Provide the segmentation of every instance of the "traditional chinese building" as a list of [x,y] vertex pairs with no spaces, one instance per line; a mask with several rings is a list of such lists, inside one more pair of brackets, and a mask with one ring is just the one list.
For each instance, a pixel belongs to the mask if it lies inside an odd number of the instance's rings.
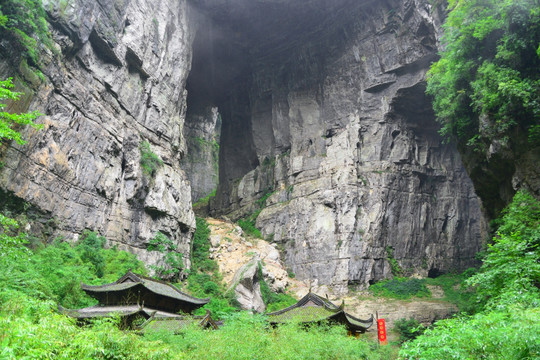
[[[96,299],[99,303],[94,306],[76,310],[59,307],[60,311],[67,315],[82,320],[117,315],[121,317],[123,327],[130,328],[138,327],[153,320],[169,319],[183,321],[187,319],[186,315],[208,303],[210,299],[201,299],[193,297],[182,292],[171,284],[144,276],[129,271],[114,283],[96,286],[81,284],[82,289],[90,296]],[[208,312],[205,318],[211,318]],[[207,323],[208,319],[202,322]]]
[[213,320],[209,311],[208,310],[204,316],[181,316],[173,318],[158,318],[152,321],[148,321],[140,327],[143,334],[149,330],[158,331],[167,331],[174,334],[178,334],[183,329],[193,324],[195,324],[205,329],[217,329],[222,323]]
[[269,320],[272,325],[276,325],[291,322],[295,322],[305,324],[319,324],[323,322],[328,322],[342,324],[346,327],[350,335],[356,335],[360,333],[364,333],[373,323],[373,314],[368,320],[361,320],[349,314],[344,311],[344,303],[339,307],[328,300],[310,292],[293,305],[278,311],[267,314]]

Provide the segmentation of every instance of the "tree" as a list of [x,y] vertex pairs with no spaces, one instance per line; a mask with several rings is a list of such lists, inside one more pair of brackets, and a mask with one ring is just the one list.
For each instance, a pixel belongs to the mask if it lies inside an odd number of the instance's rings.
[[488,250],[482,266],[479,272],[467,280],[468,284],[475,287],[480,306],[503,308],[516,303],[526,306],[540,306],[540,264],[538,260],[540,256],[540,202],[524,191],[520,191],[515,195],[514,199],[504,211],[500,223],[498,234],[494,239]]
[[481,150],[485,150],[494,139],[504,146],[512,147],[516,131],[528,134],[528,140],[534,145],[540,145],[540,50],[540,8],[537,0],[449,0],[449,14],[444,26],[443,49],[440,61],[434,63],[428,75],[427,93],[434,97],[434,108],[437,118],[443,126],[441,132],[444,136],[457,140],[459,144]]
[[3,103],[6,99],[13,100],[18,100],[22,93],[10,91],[14,86],[12,82],[12,78],[7,78],[9,79],[0,82],[0,146],[3,139],[14,140],[19,144],[23,144],[26,142],[22,138],[20,133],[15,129],[17,125],[28,125],[36,129],[41,129],[43,125],[34,123],[34,120],[42,114],[36,111],[30,113],[14,114],[4,111],[7,104]]

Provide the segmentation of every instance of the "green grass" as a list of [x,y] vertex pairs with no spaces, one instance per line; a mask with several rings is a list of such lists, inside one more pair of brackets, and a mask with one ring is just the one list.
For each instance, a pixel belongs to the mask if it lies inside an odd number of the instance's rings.
[[260,212],[261,211],[259,211],[245,218],[239,219],[237,222],[238,224],[247,235],[258,238],[262,238],[262,235],[259,229],[255,226],[255,222],[257,217]]
[[178,358],[175,353],[171,351],[170,347],[162,343],[142,338],[132,333],[118,330],[118,319],[104,319],[96,321],[91,325],[84,327],[76,326],[74,320],[56,312],[56,303],[49,300],[41,300],[37,297],[28,295],[19,291],[3,289],[0,295],[0,359],[7,359],[144,359],[171,359]]
[[369,289],[375,296],[398,299],[408,299],[412,297],[429,297],[431,294],[428,288],[426,287],[424,279],[395,278],[390,280],[384,280],[376,283],[370,286]]
[[219,319],[232,313],[238,311],[238,303],[231,293],[226,293],[226,288],[219,270],[217,262],[209,258],[210,252],[210,239],[209,241],[210,230],[205,219],[196,217],[196,230],[193,241],[192,258],[192,266],[187,281],[187,290],[193,295],[199,297],[211,297],[211,302],[195,313],[202,315],[206,310],[210,310],[215,319]]
[[462,311],[469,312],[473,311],[473,302],[474,292],[465,285],[463,282],[478,270],[471,268],[460,274],[451,273],[442,275],[435,278],[428,278],[424,280],[427,285],[437,286],[441,287],[444,292],[444,298],[442,299],[454,304]]
[[295,324],[286,325],[275,328],[270,327],[263,316],[252,315],[243,311],[226,319],[224,326],[217,331],[205,331],[195,327],[188,328],[181,332],[179,336],[175,336],[162,332],[157,332],[145,334],[145,338],[155,341],[159,340],[170,346],[173,352],[184,355],[186,359],[222,359],[253,360],[278,359],[282,360],[321,359],[327,360],[336,359],[342,360],[353,359],[395,359],[395,350],[390,347],[377,347],[376,343],[364,340],[346,336],[346,331],[344,327],[318,326],[310,327],[309,332]]

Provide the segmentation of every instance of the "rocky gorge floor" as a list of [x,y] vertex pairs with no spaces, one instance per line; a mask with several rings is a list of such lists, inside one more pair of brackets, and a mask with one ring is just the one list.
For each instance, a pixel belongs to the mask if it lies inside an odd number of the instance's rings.
[[[271,289],[276,292],[286,292],[298,299],[307,294],[309,290],[321,296],[326,296],[335,303],[345,302],[346,311],[360,318],[367,318],[372,314],[378,313],[380,318],[385,318],[389,331],[389,339],[393,340],[395,336],[392,331],[395,321],[404,318],[408,319],[413,318],[425,325],[431,324],[437,320],[449,317],[458,311],[457,306],[444,300],[444,292],[439,286],[429,286],[432,296],[428,298],[414,298],[406,300],[397,300],[380,297],[376,297],[367,290],[355,291],[351,290],[346,296],[338,296],[326,285],[319,286],[317,281],[299,280],[284,265],[278,244],[247,236],[238,225],[222,219],[208,218],[206,220],[210,229],[211,257],[216,260],[225,283],[230,288],[238,284],[241,277],[247,274],[246,268],[259,260],[262,267],[262,273],[265,280]],[[248,294],[243,289],[236,297],[245,297],[240,302],[247,308],[256,309],[252,302],[256,295]],[[376,336],[376,329],[370,329],[367,337]],[[256,291],[256,280],[250,282],[252,291]]]

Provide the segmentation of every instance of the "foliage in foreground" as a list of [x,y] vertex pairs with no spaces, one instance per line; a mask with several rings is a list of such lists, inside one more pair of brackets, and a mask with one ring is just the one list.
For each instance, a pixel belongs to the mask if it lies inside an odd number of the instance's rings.
[[468,284],[475,287],[479,305],[488,308],[499,308],[518,303],[528,307],[540,307],[540,263],[537,259],[540,259],[540,202],[527,193],[520,190],[515,196],[511,204],[504,210],[497,236],[493,240],[493,244],[489,246],[484,262],[479,272],[468,280]]
[[149,340],[160,340],[169,345],[174,353],[184,353],[188,359],[244,359],[248,360],[279,359],[283,360],[292,359],[338,359],[342,360],[353,359],[394,359],[393,349],[389,347],[377,348],[376,343],[372,343],[346,336],[345,328],[330,326],[312,327],[307,331],[293,324],[273,328],[268,325],[263,316],[252,315],[245,312],[241,312],[226,319],[224,326],[217,331],[205,331],[195,327],[187,328],[176,336],[161,332],[149,333],[144,336]]
[[25,234],[18,232],[18,226],[17,222],[0,214],[0,279],[0,289],[7,290],[16,290],[27,295],[44,300],[51,300],[64,306],[74,308],[92,305],[96,302],[86,295],[80,288],[80,283],[83,282],[96,285],[115,281],[130,269],[143,274],[147,273],[144,266],[134,255],[114,248],[104,250],[105,239],[92,232],[87,232],[82,235],[80,241],[73,245],[66,242],[58,241],[48,246],[42,246],[32,251],[27,250],[24,245],[28,242]]
[[540,309],[527,309],[516,308],[503,311],[496,311],[438,321],[433,329],[429,329],[414,341],[404,343],[400,353],[401,359],[498,359],[537,359],[540,355]]
[[179,358],[171,352],[170,348],[162,343],[144,340],[133,333],[119,331],[115,319],[105,319],[97,321],[92,325],[82,328],[76,325],[74,320],[59,314],[55,311],[56,305],[51,301],[44,301],[17,291],[3,289],[0,293],[0,358],[5,359],[130,359],[168,359]]

